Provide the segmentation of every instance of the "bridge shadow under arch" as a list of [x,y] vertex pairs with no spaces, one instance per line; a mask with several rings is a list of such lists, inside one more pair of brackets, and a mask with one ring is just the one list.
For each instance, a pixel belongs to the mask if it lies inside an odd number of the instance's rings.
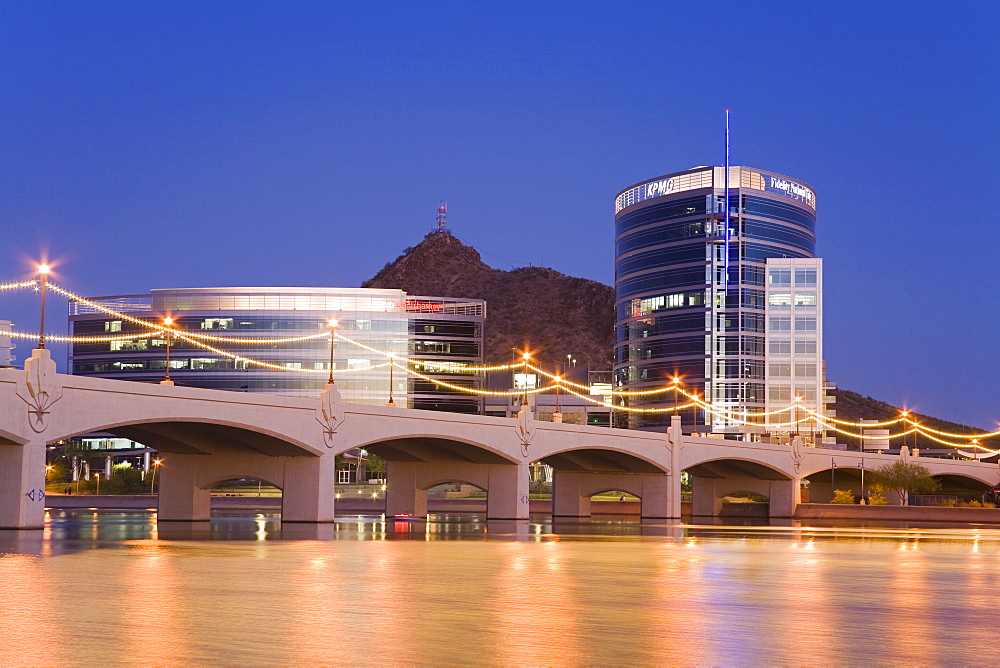
[[[731,457],[725,457],[697,463],[684,470],[691,476],[691,517],[716,517],[724,515],[789,516],[793,513],[798,490],[792,487],[798,484],[790,473],[760,461]],[[768,499],[765,512],[765,504],[725,504],[724,498],[746,493],[755,494]]]
[[[391,516],[398,515],[425,516],[427,512],[427,490],[442,484],[455,483],[470,485],[486,492],[486,514],[489,519],[516,519],[522,513],[519,504],[527,508],[527,472],[524,464],[481,443],[431,435],[414,435],[384,439],[360,445],[367,451],[386,460],[387,464],[386,515]],[[480,509],[471,507],[474,503],[466,510],[474,512]]]

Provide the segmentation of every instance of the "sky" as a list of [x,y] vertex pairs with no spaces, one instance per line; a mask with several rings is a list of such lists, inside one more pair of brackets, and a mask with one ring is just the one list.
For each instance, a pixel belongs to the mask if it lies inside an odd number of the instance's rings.
[[[54,262],[56,282],[83,295],[136,294],[154,288],[214,286],[357,286],[433,228],[438,202],[447,201],[451,231],[501,270],[536,264],[612,285],[614,196],[638,180],[722,161],[724,109],[731,109],[732,163],[777,171],[807,183],[818,193],[818,252],[825,266],[825,353],[828,379],[841,387],[928,414],[990,429],[1000,420],[1000,287],[998,213],[1000,132],[991,115],[1000,105],[1000,4],[993,2],[504,2],[57,2],[6,0],[0,14],[0,283],[29,276],[41,258]],[[1,292],[0,315],[26,331],[37,331],[37,294]],[[64,304],[53,298],[48,331],[65,331]]]

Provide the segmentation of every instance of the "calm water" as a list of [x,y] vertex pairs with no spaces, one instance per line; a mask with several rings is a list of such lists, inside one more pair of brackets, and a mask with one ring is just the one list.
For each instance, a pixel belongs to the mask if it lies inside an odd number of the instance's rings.
[[153,513],[53,511],[45,531],[0,532],[0,579],[5,594],[0,622],[0,664],[258,665],[351,664],[676,664],[699,665],[826,664],[997,664],[994,633],[1000,616],[1000,531],[992,529],[686,526],[628,521],[491,523],[468,517],[387,526],[380,518],[350,518],[322,527],[281,527],[275,516],[219,515],[208,525],[156,525]]

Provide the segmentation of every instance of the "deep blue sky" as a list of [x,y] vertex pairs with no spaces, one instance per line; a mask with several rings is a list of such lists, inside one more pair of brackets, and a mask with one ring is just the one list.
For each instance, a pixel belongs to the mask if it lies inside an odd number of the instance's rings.
[[[43,252],[59,262],[57,281],[88,295],[139,293],[158,287],[254,285],[356,286],[432,228],[439,199],[449,201],[451,229],[499,269],[535,264],[608,283],[613,282],[613,197],[637,180],[721,160],[723,109],[732,108],[733,162],[779,171],[812,184],[818,195],[820,253],[826,266],[826,354],[829,379],[846,388],[950,419],[992,427],[999,418],[1000,340],[997,123],[1000,100],[1000,4],[993,2],[474,3],[46,2],[9,0],[0,6],[0,281],[20,278]],[[32,298],[0,293],[0,313],[26,330],[37,330]],[[63,329],[62,304],[53,299],[53,321]]]

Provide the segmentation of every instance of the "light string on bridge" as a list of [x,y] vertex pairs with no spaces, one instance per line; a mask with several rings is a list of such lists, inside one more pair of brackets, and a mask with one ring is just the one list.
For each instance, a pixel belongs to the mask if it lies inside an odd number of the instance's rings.
[[[759,412],[733,410],[716,406],[683,389],[675,376],[671,385],[645,390],[601,390],[600,395],[616,397],[644,397],[672,392],[689,400],[685,404],[659,408],[640,408],[610,403],[577,390],[594,391],[592,386],[576,383],[530,363],[528,354],[519,362],[498,365],[456,367],[454,362],[441,362],[403,357],[395,353],[381,350],[337,333],[336,338],[386,358],[385,363],[342,369],[333,369],[334,373],[355,373],[393,366],[413,376],[452,390],[484,396],[526,396],[561,389],[593,404],[633,413],[666,413],[691,408],[701,408],[707,413],[739,424],[756,427],[790,427],[809,422],[844,435],[864,439],[898,439],[916,433],[938,443],[956,448],[973,448],[989,453],[1000,454],[1000,450],[992,450],[980,444],[979,440],[1000,436],[1000,431],[960,434],[930,428],[909,418],[906,410],[896,419],[879,422],[855,422],[825,416],[797,402],[775,410]],[[296,337],[271,338],[229,337],[179,330],[127,314],[83,297],[52,283],[48,283],[49,289],[104,313],[149,328],[144,332],[98,336],[46,336],[51,340],[86,343],[126,341],[171,333],[195,346],[243,363],[269,369],[307,373],[329,373],[330,369],[306,369],[276,364],[234,353],[209,345],[206,341],[240,344],[277,344],[329,338],[328,332]],[[551,385],[505,391],[490,391],[452,383],[420,373],[410,366],[468,373],[521,369],[534,372],[552,381]],[[910,429],[892,434],[874,435],[849,431],[840,427],[845,426],[866,429],[892,426],[901,423],[912,425]],[[768,417],[801,409],[806,412],[806,417],[779,423],[755,421],[748,418]],[[39,280],[0,284],[0,291],[39,286]],[[23,339],[37,339],[37,335],[19,332],[4,332],[5,336]],[[968,440],[968,443],[956,443],[939,437]]]
[[38,279],[33,279],[33,280],[9,283],[4,284],[0,284],[0,290],[11,290],[30,287],[36,287],[39,283]]

